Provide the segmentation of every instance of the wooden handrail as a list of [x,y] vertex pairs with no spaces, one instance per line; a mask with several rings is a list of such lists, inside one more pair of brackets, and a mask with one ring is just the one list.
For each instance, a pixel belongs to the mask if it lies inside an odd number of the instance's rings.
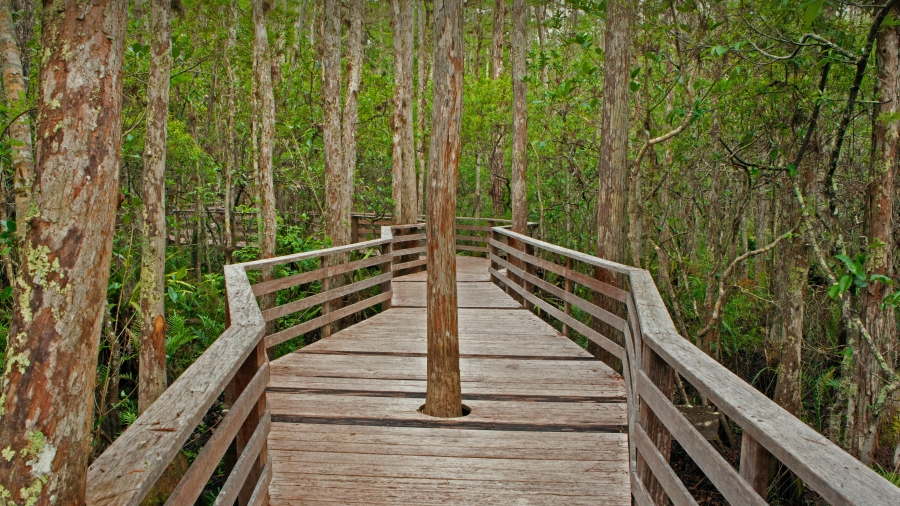
[[[490,243],[491,273],[495,282],[506,286],[564,324],[622,359],[629,407],[629,446],[631,454],[632,495],[638,505],[666,504],[669,499],[676,505],[697,504],[669,465],[671,442],[674,438],[731,504],[764,504],[768,482],[768,454],[779,460],[832,505],[900,505],[900,489],[880,476],[735,375],[678,333],[649,271],[608,261],[509,231],[507,227],[494,227]],[[740,470],[733,469],[679,411],[672,401],[674,373],[679,374],[744,430]],[[569,306],[586,307],[591,301],[570,294],[572,282],[593,293],[602,293],[627,304],[627,325],[618,327],[624,334],[625,348],[571,317]],[[600,285],[598,281],[573,269],[573,263],[600,268],[628,277],[628,290]],[[528,272],[522,263],[550,271],[565,278],[566,290],[560,289]],[[538,253],[528,254],[503,242],[503,237],[550,255],[567,259],[565,266],[542,258]],[[564,311],[534,294],[534,286],[566,302]]]
[[[200,462],[203,472],[188,472],[178,488],[178,497],[198,497],[215,468],[208,463],[220,461],[232,438],[241,441],[240,433],[248,427],[259,427],[259,408],[265,409],[264,385],[268,383],[268,370],[264,354],[259,356],[261,340],[265,331],[265,324],[244,269],[236,264],[225,268],[225,279],[228,298],[227,308],[231,323],[222,335],[89,467],[86,503],[90,505],[139,505],[181,450],[182,446],[223,391],[230,388],[235,394],[234,404],[245,420],[232,417],[226,425],[229,436],[214,438],[204,449]],[[264,445],[247,459],[252,459],[247,476],[254,478],[252,483],[242,482],[235,486],[253,490],[261,480],[271,479],[260,469],[266,469]],[[235,380],[246,378],[243,385],[235,385]]]

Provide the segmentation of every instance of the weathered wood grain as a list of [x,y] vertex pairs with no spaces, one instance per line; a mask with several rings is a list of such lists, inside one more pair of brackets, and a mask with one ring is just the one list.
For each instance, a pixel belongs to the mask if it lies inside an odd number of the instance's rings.
[[663,457],[640,425],[636,425],[631,434],[637,448],[641,453],[674,506],[697,506],[696,502],[688,490],[669,465],[668,460]]
[[221,506],[234,504],[251,470],[258,455],[265,444],[271,428],[270,414],[266,412],[260,419],[256,429],[237,461],[231,473],[228,477],[214,503],[215,506]]
[[889,482],[832,443],[826,438],[786,411],[679,335],[648,271],[636,270],[630,277],[644,342],[649,346],[733,421],[802,479],[804,483],[833,505],[871,505],[884,506],[900,504],[900,489]]
[[392,292],[388,292],[373,296],[356,303],[328,313],[303,323],[270,335],[266,336],[265,341],[265,347],[269,348],[288,340],[333,322],[357,312],[366,309],[382,302],[390,300],[392,296]]
[[167,500],[166,505],[191,504],[195,503],[228,447],[238,430],[265,389],[269,381],[269,365],[265,364],[243,391],[238,399],[230,408],[228,413],[216,428],[216,432],[211,436]]
[[[741,478],[737,471],[721,456],[663,394],[657,388],[642,370],[638,375],[639,394],[646,402],[707,477],[731,504],[757,505],[761,506],[767,504],[751,486]],[[662,477],[654,473],[658,481]]]
[[394,280],[393,292],[406,289],[406,300],[419,307],[396,307],[275,361],[268,396],[274,421],[268,445],[273,464],[272,505],[322,501],[323,497],[335,504],[418,504],[492,502],[504,504],[526,501],[543,504],[629,504],[625,393],[623,379],[529,311],[525,311],[489,281],[487,259],[458,257],[457,270],[472,277],[457,283],[461,301],[466,290],[486,295],[479,300],[489,307],[459,308],[460,374],[464,403],[473,410],[469,416],[452,419],[434,419],[416,411],[424,401],[426,378],[426,315],[424,305],[425,286],[423,273]]
[[380,255],[377,255],[366,258],[337,265],[325,267],[311,271],[272,280],[253,285],[253,293],[256,295],[262,295],[331,277],[364,268],[382,264],[387,260],[394,258],[389,253]]
[[271,321],[276,319],[328,301],[342,297],[358,291],[390,281],[391,277],[391,272],[376,276],[311,296],[300,299],[262,312],[265,321]]

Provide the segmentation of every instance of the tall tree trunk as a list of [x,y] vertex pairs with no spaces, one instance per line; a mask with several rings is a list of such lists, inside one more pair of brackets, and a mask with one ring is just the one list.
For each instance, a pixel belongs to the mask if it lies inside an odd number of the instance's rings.
[[[504,214],[504,151],[503,147],[504,133],[503,125],[499,125],[496,129],[495,140],[492,150],[490,160],[491,184],[490,194],[492,201],[492,215],[496,217]],[[504,56],[506,0],[495,0],[491,55],[491,79],[498,80],[504,72],[503,56]]]
[[359,115],[358,110],[358,98],[360,87],[362,56],[363,24],[364,4],[362,0],[350,0],[350,25],[348,37],[347,88],[343,112],[342,136],[343,146],[343,163],[346,176],[346,183],[342,189],[344,194],[341,199],[352,208],[353,186],[357,157],[356,138]]
[[11,10],[18,13],[18,19],[15,25],[15,31],[22,67],[23,76],[27,79],[31,77],[30,56],[27,47],[33,36],[34,20],[35,0],[11,0]]
[[276,217],[273,175],[273,160],[275,113],[274,95],[272,85],[272,57],[268,41],[266,25],[266,15],[271,4],[265,0],[253,0],[254,40],[254,58],[256,62],[257,101],[259,116],[259,141],[257,166],[262,225],[262,237],[260,242],[262,258],[270,258],[275,255]]
[[350,227],[350,203],[346,199],[345,185],[349,184],[341,152],[341,46],[341,0],[324,0],[323,13],[323,50],[322,61],[323,83],[323,134],[326,182],[325,183],[326,202],[325,229],[334,246],[349,244],[351,240]]
[[460,147],[460,124],[463,93],[464,55],[461,0],[435,0],[434,47],[434,91],[431,138],[429,153],[429,195],[427,209],[427,255],[428,259],[427,282],[427,387],[424,414],[445,418],[462,416],[456,274],[455,231],[455,218]]
[[[622,0],[610,0],[607,4],[605,43],[605,70],[603,103],[601,117],[601,136],[599,170],[599,191],[597,205],[597,257],[626,264],[627,224],[626,201],[628,166],[630,59],[631,42],[630,37],[631,12]],[[607,270],[599,269],[595,275],[602,281],[615,286],[621,286],[619,278]],[[618,364],[617,359],[594,344],[588,350],[611,365]],[[617,309],[604,297],[600,302],[613,310]]]
[[[800,410],[802,399],[800,387],[801,356],[805,305],[804,301],[808,278],[809,264],[809,249],[804,238],[799,236],[785,242],[778,250],[774,272],[773,288],[775,304],[772,327],[769,338],[767,356],[775,368],[777,376],[774,400],[786,410],[796,416]],[[801,220],[801,211],[792,189],[792,182],[786,176],[782,184],[781,222],[786,230],[781,230],[778,234],[784,233]],[[801,187],[804,195],[811,195],[809,189],[814,172],[811,163],[806,163],[801,176]]]
[[0,442],[14,454],[0,460],[0,473],[9,503],[51,504],[83,504],[91,442],[97,360],[108,282],[116,207],[119,195],[118,174],[121,165],[122,87],[126,8],[125,0],[96,0],[90,4],[68,0],[53,8],[43,8],[41,90],[37,114],[37,175],[34,188],[30,226],[25,237],[18,284],[19,292],[11,321],[6,372],[0,380]]
[[[876,39],[876,61],[877,68],[875,117],[872,161],[868,186],[867,219],[868,258],[865,271],[870,275],[881,275],[893,278],[893,254],[894,244],[892,222],[895,185],[894,177],[900,152],[900,129],[896,118],[900,111],[900,52],[900,31],[894,26],[881,28]],[[852,435],[857,457],[866,465],[870,462],[874,452],[879,422],[885,402],[879,402],[878,397],[885,381],[873,353],[861,338],[859,350],[855,350],[855,380],[860,388],[856,419],[856,434]],[[863,323],[890,368],[894,366],[893,354],[897,348],[897,322],[894,308],[889,305],[882,306],[883,298],[893,290],[882,282],[870,282],[862,291],[860,303]]]
[[504,62],[503,58],[504,54],[505,36],[505,24],[506,0],[495,0],[492,38],[491,59],[491,79],[496,80],[504,73]]
[[413,55],[413,41],[414,27],[413,23],[414,5],[413,0],[391,0],[394,60],[394,112],[392,118],[393,173],[392,194],[394,202],[394,222],[398,224],[415,223],[418,206],[416,200],[416,186],[412,111]]
[[33,149],[29,116],[25,111],[27,106],[26,97],[27,87],[25,81],[25,72],[13,22],[9,0],[0,0],[0,64],[5,89],[5,97],[10,117],[17,117],[8,128],[14,177],[14,189],[16,208],[16,224],[17,234],[21,241],[27,232],[27,224],[34,173]]
[[237,156],[235,144],[235,89],[237,84],[231,57],[236,42],[237,16],[235,5],[231,4],[226,7],[230,24],[224,54],[225,63],[228,82],[226,135],[225,173],[224,208],[224,238],[223,236],[225,261],[228,264],[232,263],[232,257],[234,250],[234,237],[232,209],[234,204],[232,195],[233,187],[233,174],[237,167]]
[[524,0],[513,0],[512,13],[513,28],[511,34],[511,53],[513,93],[514,97],[513,118],[512,188],[512,231],[522,234],[527,234],[527,221],[528,213],[526,197],[527,181],[527,113],[526,109],[527,95],[527,87],[525,82],[526,32],[526,6]]
[[[260,215],[261,223],[260,258],[273,258],[276,252],[276,231],[277,225],[274,188],[273,163],[275,116],[275,106],[272,82],[272,56],[268,41],[266,25],[266,14],[271,5],[267,0],[253,0],[252,8],[254,27],[254,54],[257,88],[257,101],[260,118],[257,173],[260,198]],[[260,308],[264,310],[273,307],[275,303],[275,296],[271,294],[260,298]],[[274,274],[271,268],[261,270],[260,280],[265,281],[273,279]]]
[[417,180],[417,218],[424,213],[426,162],[426,148],[425,144],[426,128],[426,112],[427,100],[426,93],[428,82],[427,44],[425,36],[426,16],[426,4],[423,0],[417,3],[418,29],[418,52],[417,71],[418,75],[417,84],[417,112],[418,134],[416,138],[418,145],[416,149],[419,169]]
[[143,214],[143,227],[140,286],[141,328],[139,379],[138,412],[142,413],[165,391],[167,383],[165,341],[166,329],[164,295],[165,287],[166,233],[165,208],[165,179],[167,124],[172,61],[171,56],[171,9],[169,0],[151,0],[151,58],[147,89],[146,137],[142,186]]

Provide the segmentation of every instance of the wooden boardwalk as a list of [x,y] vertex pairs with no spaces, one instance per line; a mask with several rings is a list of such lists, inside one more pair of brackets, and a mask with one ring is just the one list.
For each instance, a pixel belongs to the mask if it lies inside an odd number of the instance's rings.
[[436,419],[417,412],[425,397],[426,353],[425,272],[394,279],[392,309],[273,362],[267,391],[273,424],[267,443],[273,471],[270,493],[272,505],[325,503],[356,504],[630,504],[625,392],[621,377],[520,305],[489,281],[487,259],[458,257],[460,349],[463,397],[472,414],[458,419]]

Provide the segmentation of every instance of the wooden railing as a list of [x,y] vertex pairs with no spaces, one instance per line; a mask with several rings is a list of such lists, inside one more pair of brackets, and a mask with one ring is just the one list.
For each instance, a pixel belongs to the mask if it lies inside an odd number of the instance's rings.
[[224,333],[89,467],[86,503],[92,505],[139,505],[173,461],[179,457],[182,447],[223,392],[230,408],[165,503],[172,505],[193,504],[233,443],[236,453],[230,471],[215,504],[233,504],[239,497],[242,504],[267,504],[271,468],[267,458],[266,441],[270,425],[270,417],[266,406],[265,389],[269,380],[269,368],[264,346],[265,321],[256,301],[244,267],[240,265],[225,266],[228,326]]
[[[223,392],[228,411],[167,500],[168,505],[194,504],[230,448],[235,453],[227,477],[215,504],[266,504],[271,472],[265,445],[271,423],[264,392],[270,378],[266,351],[289,340],[318,331],[326,338],[335,323],[380,304],[382,310],[390,309],[392,276],[425,268],[424,224],[384,227],[379,239],[304,253],[225,266],[227,329],[89,468],[87,502],[91,505],[140,505],[169,466],[178,459],[182,447]],[[256,298],[274,295],[280,304],[262,311]],[[255,271],[274,271],[276,278],[251,284],[251,278],[258,278]],[[308,319],[306,313],[319,315]]]
[[[496,226],[506,226],[512,224],[511,220],[490,218],[457,217],[456,234],[457,252],[463,251],[486,256],[488,252],[488,242],[491,229]],[[382,227],[391,226],[391,215],[382,216],[371,214],[355,213],[351,217],[352,242],[358,242],[362,239],[379,239]],[[538,223],[528,222],[529,233],[537,227]],[[425,221],[421,217],[419,221]]]
[[[627,399],[631,488],[634,499],[640,506],[661,504],[690,505],[698,503],[670,466],[671,443],[676,440],[724,497],[732,504],[765,504],[771,459],[779,460],[831,504],[900,505],[900,490],[814,431],[678,335],[649,272],[611,262],[511,232],[505,227],[488,228],[462,217],[457,246],[486,247],[492,279],[529,308],[561,323],[563,333],[591,340],[621,362]],[[264,391],[270,377],[266,350],[301,336],[325,337],[346,318],[362,319],[373,306],[390,309],[393,277],[426,268],[424,224],[382,227],[376,240],[225,267],[228,328],[89,468],[87,503],[93,505],[140,505],[223,392],[228,410],[169,498],[167,504],[193,504],[225,456],[230,453],[227,477],[215,504],[265,504],[272,473],[265,443],[271,424]],[[743,429],[740,466],[735,470],[672,403],[676,372]],[[274,295],[279,305],[261,311],[257,298]],[[620,279],[620,287],[596,279],[602,270]],[[271,271],[276,279],[251,283],[259,271]],[[479,255],[484,251],[459,248]]]
[[[679,335],[649,272],[570,250],[499,228],[493,228],[489,242],[492,280],[526,302],[529,306],[562,323],[565,334],[575,331],[622,361],[628,407],[629,445],[632,495],[638,505],[697,505],[697,501],[669,464],[672,441],[677,441],[712,484],[731,505],[766,505],[771,459],[779,460],[809,487],[832,505],[900,506],[900,489],[886,480],[782,408]],[[673,404],[675,373],[680,375],[743,430],[740,463],[736,470]],[[626,290],[597,280],[599,270],[621,279]],[[613,335],[606,336],[597,331],[598,327]]]

